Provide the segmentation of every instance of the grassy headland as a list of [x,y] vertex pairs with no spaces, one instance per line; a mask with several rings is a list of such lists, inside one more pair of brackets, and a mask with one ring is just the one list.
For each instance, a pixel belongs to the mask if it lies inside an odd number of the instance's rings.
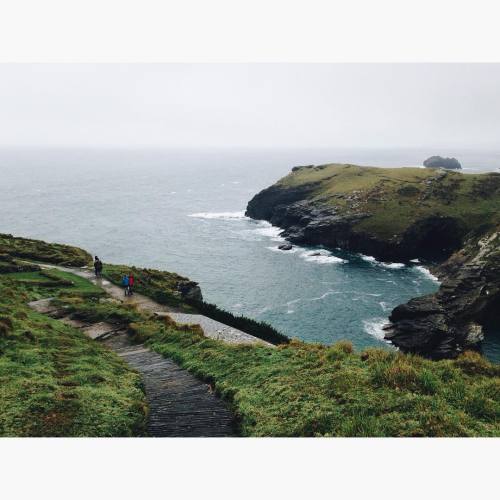
[[500,173],[469,174],[429,168],[386,168],[364,167],[346,164],[294,167],[291,173],[259,193],[249,202],[246,213],[252,218],[267,220],[285,230],[281,233],[293,243],[323,246],[330,249],[340,248],[373,256],[380,260],[392,262],[408,262],[420,259],[429,264],[442,281],[439,291],[427,296],[415,298],[393,310],[390,328],[385,330],[386,338],[403,351],[419,354],[437,359],[456,356],[468,349],[479,348],[485,334],[483,327],[499,321],[500,287],[500,254],[497,249],[500,233]]
[[478,225],[490,224],[492,226],[500,222],[500,198],[498,194],[500,187],[500,174],[465,174],[458,172],[425,168],[393,168],[363,167],[347,164],[330,164],[314,167],[304,167],[296,169],[275,184],[286,189],[308,186],[312,189],[307,199],[319,204],[333,206],[341,213],[365,213],[370,215],[354,226],[354,230],[367,232],[381,239],[400,237],[414,222],[433,216],[449,216],[458,220],[466,232],[476,229]]

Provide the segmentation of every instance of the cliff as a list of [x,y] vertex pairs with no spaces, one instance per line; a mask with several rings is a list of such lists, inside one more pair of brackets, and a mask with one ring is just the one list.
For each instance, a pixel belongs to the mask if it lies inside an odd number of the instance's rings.
[[500,224],[500,175],[495,173],[473,175],[433,169],[407,168],[386,169],[339,164],[295,167],[290,174],[255,196],[248,204],[246,215],[256,219],[263,219],[285,229],[283,235],[293,243],[316,245],[364,253],[386,261],[407,261],[418,258],[430,263],[443,282],[437,294],[411,300],[408,304],[397,307],[391,315],[391,324],[386,336],[405,352],[414,352],[433,358],[454,357],[463,349],[477,344],[483,339],[482,324],[491,321],[498,304],[500,283],[498,241],[498,228]]

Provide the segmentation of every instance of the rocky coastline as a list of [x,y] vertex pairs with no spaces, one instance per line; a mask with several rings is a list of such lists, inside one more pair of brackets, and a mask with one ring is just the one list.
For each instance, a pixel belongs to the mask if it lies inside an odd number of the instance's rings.
[[[478,212],[473,196],[483,196],[495,208],[500,198],[500,175],[487,173],[477,179],[467,178],[464,188],[463,174],[436,171],[429,176],[416,173],[414,178],[407,179],[409,169],[389,169],[393,179],[387,181],[381,171],[349,165],[295,167],[290,175],[257,194],[248,204],[246,215],[252,218],[265,220],[283,229],[282,236],[292,243],[307,245],[320,245],[329,249],[337,248],[373,256],[379,260],[393,262],[408,262],[413,259],[421,259],[441,281],[440,289],[434,294],[415,298],[393,309],[384,336],[404,352],[416,353],[434,359],[453,358],[466,349],[479,348],[484,337],[485,325],[499,324],[500,298],[500,228],[488,205],[483,214],[474,213],[474,229],[470,224],[466,214],[458,216],[453,213],[454,203],[471,198],[471,211]],[[392,231],[403,215],[408,219]],[[405,211],[400,217],[397,210],[401,205]],[[383,221],[377,225],[373,222],[378,219]]]

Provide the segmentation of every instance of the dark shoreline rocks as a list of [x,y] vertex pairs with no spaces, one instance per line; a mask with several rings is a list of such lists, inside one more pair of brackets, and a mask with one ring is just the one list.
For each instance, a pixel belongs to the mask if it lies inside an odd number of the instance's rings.
[[[252,218],[265,220],[283,229],[282,236],[292,243],[358,252],[389,262],[407,262],[414,259],[437,263],[431,269],[443,282],[435,294],[415,298],[395,308],[385,329],[385,337],[403,351],[419,354],[432,359],[453,358],[465,349],[478,348],[484,337],[483,326],[490,323],[500,324],[500,227],[486,223],[471,232],[457,216],[429,215],[415,220],[404,232],[382,239],[355,226],[373,214],[358,207],[356,191],[345,194],[354,210],[340,210],[330,201],[317,196],[318,182],[289,186],[279,182],[257,194],[248,204],[246,215]],[[314,167],[307,166],[295,171],[308,170]],[[490,181],[486,177],[481,189]],[[495,192],[499,192],[497,182]]]

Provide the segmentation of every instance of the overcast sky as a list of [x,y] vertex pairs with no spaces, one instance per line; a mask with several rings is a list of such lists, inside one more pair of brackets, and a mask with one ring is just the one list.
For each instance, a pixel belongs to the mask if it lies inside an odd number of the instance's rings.
[[6,65],[0,65],[0,146],[103,146],[136,147],[149,146],[172,147],[449,147],[498,149],[500,130],[500,65],[437,65],[247,64],[78,65]]

